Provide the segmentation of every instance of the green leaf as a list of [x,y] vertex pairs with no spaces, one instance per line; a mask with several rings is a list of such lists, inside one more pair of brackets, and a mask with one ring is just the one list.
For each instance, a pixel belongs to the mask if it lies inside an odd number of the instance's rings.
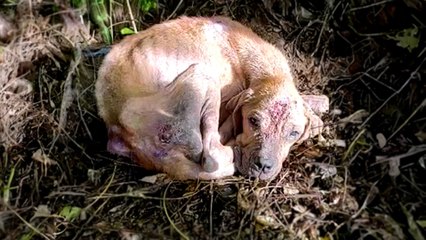
[[81,208],[77,207],[65,206],[58,215],[65,217],[66,220],[70,222],[74,220],[78,217],[79,217],[81,212]]
[[157,7],[157,1],[155,0],[140,0],[138,1],[139,7],[141,10],[141,11],[145,13],[151,11],[149,10],[156,9]]
[[27,233],[23,235],[20,237],[20,240],[31,240],[34,235],[34,233]]
[[416,221],[419,226],[423,228],[426,228],[426,220],[418,220]]
[[135,33],[134,30],[130,29],[132,28],[125,27],[121,29],[120,32],[121,35],[131,35]]
[[417,26],[412,27],[414,28],[408,28],[403,30],[399,32],[394,36],[392,36],[388,35],[387,37],[396,41],[397,41],[397,45],[408,50],[410,52],[414,49],[418,47],[420,38],[417,36],[418,30]]
[[107,44],[111,44],[112,42],[112,37],[110,32],[108,28],[104,26],[105,27],[102,27],[100,31],[102,38]]
[[71,6],[75,8],[80,8],[86,5],[86,0],[71,0]]
[[413,239],[418,240],[424,240],[425,238],[423,235],[421,230],[414,219],[413,215],[408,210],[404,205],[400,204],[401,208],[407,219],[407,222],[409,227],[408,231],[411,235]]

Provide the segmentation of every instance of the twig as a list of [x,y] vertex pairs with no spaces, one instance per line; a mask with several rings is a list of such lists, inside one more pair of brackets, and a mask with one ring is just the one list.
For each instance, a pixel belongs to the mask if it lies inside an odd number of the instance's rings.
[[213,239],[213,199],[214,201],[213,197],[214,193],[213,192],[213,181],[210,182],[210,187],[209,191],[210,195],[210,206],[209,212],[210,210],[209,219],[209,230],[210,238]]
[[356,143],[359,139],[366,131],[365,127],[364,129],[361,130],[354,139],[349,146],[343,157],[344,161],[345,160],[349,157],[350,151],[351,153],[354,148]]
[[315,46],[315,50],[312,52],[311,57],[313,57],[315,55],[319,48],[319,46],[321,42],[321,38],[325,29],[325,28],[328,23],[329,15],[329,11],[327,7],[327,11],[323,21],[322,27],[321,27],[317,42]]
[[367,206],[369,202],[371,199],[372,194],[373,196],[374,190],[377,190],[376,187],[377,182],[376,182],[371,186],[370,190],[367,195],[362,205],[359,209],[355,214],[351,216],[351,219],[354,219],[358,217]]
[[415,71],[410,74],[410,76],[403,85],[386,100],[383,103],[358,127],[359,129],[364,127],[371,119],[374,116],[393,98],[404,90],[405,88],[411,81],[418,72],[421,67],[425,61],[426,59],[425,57],[422,61],[415,70]]
[[416,146],[412,149],[409,151],[405,153],[390,157],[378,160],[374,163],[370,165],[372,166],[376,166],[375,165],[390,161],[394,161],[393,160],[405,158],[419,153],[426,152],[426,144],[423,145],[417,146]]
[[[373,80],[379,84],[387,88],[393,92],[397,91],[396,90],[390,86],[384,83],[379,80],[381,75],[381,73],[378,78],[376,78],[370,75],[370,74],[366,72],[364,73],[363,74],[363,75]],[[383,70],[385,71],[389,68],[387,67]]]
[[405,123],[402,123],[398,129],[389,136],[386,142],[388,143],[390,139],[394,137],[409,121],[413,118],[418,111],[424,107],[426,107],[426,97],[422,102],[413,112],[404,122]]
[[386,0],[378,2],[377,2],[370,4],[362,6],[349,9],[349,12],[357,11],[360,10],[365,9],[376,6],[384,4],[389,2],[393,2],[395,0]]
[[117,165],[114,165],[114,167],[112,175],[109,181],[105,187],[105,189],[97,196],[96,197],[94,201],[89,204],[89,205],[85,207],[85,210],[89,209],[92,206],[107,192],[113,181],[114,180],[117,167]]
[[[100,195],[95,198],[89,205],[84,208],[85,212],[86,211],[91,207],[100,199],[101,199],[101,196],[105,194],[111,185],[115,177],[115,175],[117,167],[118,166],[114,165],[114,169],[111,177],[105,188],[100,194]],[[79,230],[75,236],[74,236],[73,240],[75,239],[79,239],[80,236],[85,226],[87,226],[93,219],[96,215],[106,204],[109,200],[108,198],[107,200],[102,203],[95,211],[87,221],[81,226],[80,226]]]
[[370,33],[362,33],[357,31],[359,30],[356,30],[353,26],[349,25],[349,26],[354,32],[360,36],[367,37],[375,37],[388,35],[390,33],[386,32]]
[[79,46],[75,46],[74,57],[70,64],[70,69],[66,78],[64,85],[64,90],[61,103],[59,120],[58,127],[59,131],[55,138],[52,142],[52,145],[49,151],[50,153],[53,148],[60,135],[60,131],[61,133],[65,129],[66,125],[67,117],[68,116],[67,111],[73,100],[73,95],[72,82],[73,76],[76,71],[79,64],[80,64],[81,58],[81,50]]
[[130,17],[134,32],[136,33],[138,32],[137,30],[135,21],[134,16],[132,12],[132,11],[129,0],[126,0],[126,4],[129,12]]
[[171,14],[166,18],[166,21],[170,19],[172,16],[173,18],[173,16],[179,8],[183,2],[183,0],[180,0],[178,4]]
[[167,186],[165,190],[163,195],[162,204],[164,211],[165,214],[167,219],[171,225],[172,227],[183,239],[188,240],[189,240],[189,237],[183,233],[180,229],[177,228],[173,221],[170,217],[167,210],[166,201],[166,194],[168,189],[172,182],[170,182]]
[[10,171],[10,173],[8,179],[7,184],[3,191],[3,200],[8,206],[10,198],[10,193],[12,181],[14,177],[15,171],[15,167],[12,167]]
[[83,108],[82,110],[81,105],[78,97],[77,101],[77,105],[79,112],[80,118],[83,124],[84,128],[86,131],[90,140],[93,140],[93,138],[89,128],[87,124],[83,115]]

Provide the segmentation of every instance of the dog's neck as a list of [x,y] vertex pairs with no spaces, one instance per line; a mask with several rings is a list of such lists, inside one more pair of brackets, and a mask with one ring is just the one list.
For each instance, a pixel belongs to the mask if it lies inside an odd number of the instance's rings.
[[241,44],[239,52],[242,70],[245,80],[245,88],[252,87],[261,84],[265,81],[271,81],[275,84],[282,85],[287,85],[289,81],[293,85],[293,78],[291,74],[290,68],[288,65],[287,60],[281,52],[273,45],[264,42],[259,44],[255,39],[249,39],[252,41],[246,41]]

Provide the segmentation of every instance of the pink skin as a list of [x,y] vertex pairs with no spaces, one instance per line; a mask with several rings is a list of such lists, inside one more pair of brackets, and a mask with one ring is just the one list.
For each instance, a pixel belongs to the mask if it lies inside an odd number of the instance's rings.
[[285,118],[285,114],[289,115],[288,110],[289,110],[288,101],[285,101],[280,100],[273,102],[272,106],[267,109],[269,113],[271,120],[272,121],[277,124],[283,119]]
[[[123,156],[130,157],[147,169],[164,172],[178,179],[213,179],[231,175],[234,173],[232,148],[228,146],[223,146],[220,142],[218,131],[218,117],[215,111],[218,111],[220,94],[216,93],[203,94],[196,88],[192,88],[193,77],[203,77],[193,74],[197,73],[196,65],[192,65],[185,72],[178,76],[175,82],[164,92],[146,97],[129,99],[123,109],[119,119],[119,125],[109,125],[109,134],[108,151]],[[205,101],[200,100],[207,95]]]

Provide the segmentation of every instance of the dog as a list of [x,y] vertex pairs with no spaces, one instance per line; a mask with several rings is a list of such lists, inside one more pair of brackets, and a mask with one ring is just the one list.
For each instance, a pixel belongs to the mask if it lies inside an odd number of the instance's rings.
[[131,157],[146,169],[165,172],[177,179],[211,179],[220,178],[234,174],[235,168],[244,175],[265,180],[274,178],[279,172],[291,146],[316,134],[321,130],[322,122],[296,89],[286,58],[277,48],[263,40],[248,28],[237,22],[224,17],[181,17],[151,27],[137,34],[127,37],[113,47],[102,63],[95,88],[98,110],[108,129],[108,151],[120,155]]

